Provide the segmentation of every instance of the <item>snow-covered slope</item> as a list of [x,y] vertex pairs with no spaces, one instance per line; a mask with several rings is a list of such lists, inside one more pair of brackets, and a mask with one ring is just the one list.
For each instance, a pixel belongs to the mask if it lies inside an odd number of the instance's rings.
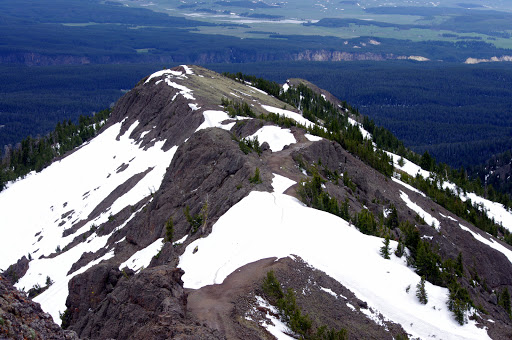
[[[421,279],[405,262],[405,258],[398,258],[393,255],[391,260],[384,260],[378,252],[383,243],[381,238],[364,235],[344,220],[328,213],[306,207],[296,199],[280,193],[283,189],[282,178],[277,177],[272,185],[280,191],[272,193],[253,192],[228,211],[213,227],[212,233],[206,238],[191,242],[181,257],[179,266],[185,270],[183,278],[186,287],[197,289],[206,285],[222,283],[225,278],[239,267],[262,258],[298,255],[310,265],[324,271],[354,292],[360,299],[368,301],[370,314],[381,313],[387,319],[401,324],[407,332],[416,337],[450,339],[489,339],[485,329],[477,328],[473,321],[462,327],[456,323],[446,305],[448,290],[428,283],[426,287],[430,302],[424,306],[417,300],[415,287]],[[392,242],[392,248],[396,248],[396,242]],[[407,287],[413,287],[408,292]]]
[[[33,259],[25,276],[16,284],[16,288],[28,290],[35,285],[44,286],[48,276],[54,283],[49,289],[35,299],[58,321],[59,312],[64,312],[68,281],[71,277],[78,274],[94,264],[68,275],[72,265],[86,252],[94,252],[105,247],[111,234],[103,236],[90,235],[86,241],[66,251],[62,251],[77,236],[108,221],[110,216],[114,215],[127,206],[133,205],[157,190],[176,150],[176,146],[165,153],[161,148],[165,141],[158,142],[152,147],[144,151],[129,135],[138,124],[134,123],[117,141],[122,123],[116,123],[78,150],[39,173],[32,173],[26,178],[11,185],[9,189],[0,193],[0,206],[3,226],[13,226],[4,230],[4,235],[0,240],[1,249],[0,266],[5,269],[19,258],[29,254]],[[97,215],[89,216],[114,190],[134,176],[142,173],[146,174],[132,187]],[[62,232],[81,221],[85,222],[77,232],[64,237]],[[95,262],[112,257],[113,253],[109,252]],[[39,259],[40,256],[48,256],[55,253],[55,257]]]
[[[448,189],[459,196],[462,201],[471,200],[472,204],[480,205],[484,212],[485,211],[489,218],[493,218],[498,223],[510,231],[512,231],[512,212],[506,209],[503,204],[491,201],[480,196],[474,193],[466,193],[455,185],[455,184],[445,180],[442,184],[442,189]],[[418,165],[405,158],[399,156],[389,152],[386,153],[392,157],[394,166],[397,170],[402,171],[413,177],[418,175],[426,179],[432,178],[433,176],[430,172],[423,169]],[[400,159],[402,159],[403,163],[402,165],[398,164]]]

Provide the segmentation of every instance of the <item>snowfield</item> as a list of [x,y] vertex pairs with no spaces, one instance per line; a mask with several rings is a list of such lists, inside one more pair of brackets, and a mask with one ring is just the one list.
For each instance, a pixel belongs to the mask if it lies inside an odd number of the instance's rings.
[[[159,141],[146,150],[141,149],[139,144],[129,136],[139,123],[135,122],[117,141],[116,137],[120,134],[121,123],[116,123],[71,154],[38,173],[33,173],[23,180],[18,181],[0,193],[0,203],[2,226],[14,226],[4,230],[0,243],[2,251],[0,258],[0,268],[5,269],[24,255],[32,254],[28,272],[15,286],[19,289],[29,290],[35,285],[45,286],[47,276],[55,282],[49,289],[37,297],[36,301],[58,321],[59,313],[65,310],[64,304],[68,293],[67,284],[72,277],[85,269],[67,275],[72,265],[86,252],[94,252],[104,248],[110,235],[99,237],[94,233],[84,242],[52,258],[38,259],[42,255],[49,255],[71,243],[75,237],[103,223],[127,206],[134,205],[158,189],[177,148],[176,146],[165,152],[161,149],[166,141]],[[132,177],[146,171],[146,175],[129,191],[115,200],[111,206],[79,229],[76,233],[63,237],[63,231],[82,220],[86,220],[93,211],[112,191]]]
[[303,125],[307,127],[312,126],[315,124],[305,118],[299,113],[294,112],[289,110],[277,108],[272,106],[266,105],[261,105],[262,108],[269,112],[281,115],[282,116],[293,119],[294,120],[298,123]]
[[119,271],[126,267],[135,271],[137,271],[148,266],[150,264],[151,260],[159,251],[163,245],[163,238],[159,238],[147,247],[140,250],[133,254],[129,259],[124,262],[119,266]]
[[264,126],[255,133],[248,138],[252,139],[257,137],[260,144],[264,142],[268,142],[270,149],[274,152],[281,151],[287,145],[293,144],[297,142],[295,138],[289,129],[283,129],[277,126],[270,125],[268,126]]
[[[429,300],[428,305],[421,305],[415,295],[415,287],[421,278],[405,265],[405,259],[392,256],[392,260],[385,260],[378,253],[383,243],[381,238],[364,235],[339,217],[307,207],[294,198],[280,193],[252,192],[233,207],[216,222],[210,235],[192,242],[180,258],[179,266],[186,271],[183,277],[185,287],[197,289],[207,285],[222,283],[227,276],[243,265],[265,258],[274,257],[282,258],[293,254],[299,256],[310,265],[325,272],[354,292],[359,299],[366,301],[373,310],[381,313],[387,319],[401,324],[406,331],[417,337],[451,339],[489,339],[485,330],[477,328],[472,320],[463,327],[457,324],[446,305],[449,290],[426,283]],[[282,178],[277,177],[275,186],[283,190]],[[391,240],[391,247],[396,248],[397,243]],[[313,229],[317,237],[310,235]],[[407,294],[406,289],[410,284],[411,288]],[[193,253],[195,247],[199,250]]]

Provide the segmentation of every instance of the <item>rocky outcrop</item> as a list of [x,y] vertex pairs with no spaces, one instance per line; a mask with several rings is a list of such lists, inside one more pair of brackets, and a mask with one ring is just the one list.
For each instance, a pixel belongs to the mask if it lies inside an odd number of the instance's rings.
[[4,277],[10,280],[10,282],[14,284],[15,283],[26,273],[29,267],[29,259],[28,259],[24,256],[20,259],[14,264],[8,267],[6,271],[3,274]]
[[49,55],[37,53],[20,53],[0,54],[0,64],[20,64],[31,66],[72,65],[101,64],[134,63],[180,63],[197,64],[220,63],[258,62],[275,61],[350,61],[365,60],[380,61],[398,59],[396,55],[367,52],[358,53],[341,51],[331,51],[320,49],[305,50],[298,52],[291,51],[267,52],[249,51],[233,48],[220,51],[213,51],[188,55],[184,54],[176,55],[142,55],[138,54],[128,55],[110,55],[93,57],[76,55]]
[[303,61],[364,61],[381,61],[388,60],[397,59],[397,56],[390,54],[381,54],[368,52],[358,53],[354,53],[342,51],[316,50],[305,50],[294,55],[292,60]]
[[366,302],[359,299],[349,290],[323,272],[314,269],[298,257],[287,257],[279,259],[273,258],[263,259],[247,264],[228,276],[222,284],[206,286],[189,292],[188,305],[189,313],[210,327],[221,331],[230,339],[259,340],[274,338],[261,328],[255,326],[268,322],[268,315],[272,314],[269,310],[259,304],[259,299],[265,296],[261,286],[268,271],[273,271],[285,290],[292,289],[296,294],[297,303],[303,313],[308,314],[314,322],[314,328],[323,326],[337,330],[345,329],[349,330],[349,339],[391,339],[396,336],[405,334],[404,330],[398,325],[381,318],[379,322],[375,322],[365,316],[369,311]]
[[[81,318],[69,328],[79,333],[80,337],[95,339],[166,339],[170,338],[183,339],[223,339],[219,333],[197,323],[186,315],[187,294],[184,290],[181,278],[184,272],[171,266],[161,266],[154,268],[148,268],[132,278],[126,278],[123,273],[120,281],[117,277],[120,271],[104,268],[99,274],[99,279],[93,275],[78,275],[69,286],[79,286],[84,289],[75,290],[68,299],[67,304],[72,313],[81,306],[87,309],[75,311]],[[113,284],[112,280],[119,281],[113,290],[100,301],[89,298],[88,302],[84,301],[84,296],[92,296],[92,292],[87,287],[95,287],[99,281],[102,295],[108,291],[106,287]]]
[[0,338],[5,339],[61,339],[78,340],[76,333],[71,331],[62,330],[58,325],[54,323],[50,315],[42,311],[40,305],[30,300],[22,293],[16,290],[4,277],[0,276]]

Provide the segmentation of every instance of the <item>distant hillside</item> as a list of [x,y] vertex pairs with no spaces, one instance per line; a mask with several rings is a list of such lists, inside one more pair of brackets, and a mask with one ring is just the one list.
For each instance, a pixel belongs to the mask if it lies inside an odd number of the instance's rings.
[[468,170],[470,177],[477,178],[484,185],[489,188],[490,195],[494,200],[500,193],[504,193],[508,195],[512,195],[512,182],[511,178],[512,172],[512,155],[510,150],[503,153],[493,156],[484,164],[478,166],[470,167]]

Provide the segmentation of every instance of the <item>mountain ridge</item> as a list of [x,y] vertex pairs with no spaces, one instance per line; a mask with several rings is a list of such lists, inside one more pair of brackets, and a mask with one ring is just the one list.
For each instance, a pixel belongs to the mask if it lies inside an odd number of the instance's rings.
[[[311,135],[315,131],[325,136],[328,130],[320,124],[334,124],[332,117],[307,119],[305,103],[301,97],[297,110],[247,83],[237,82],[197,66],[182,66],[174,69],[159,71],[141,81],[117,103],[109,120],[98,136],[45,170],[13,184],[0,194],[3,205],[26,197],[21,188],[24,183],[42,178],[76,158],[78,166],[90,168],[100,161],[104,168],[96,174],[87,169],[86,176],[102,182],[83,183],[76,193],[58,201],[34,199],[50,206],[40,208],[37,224],[50,223],[39,234],[4,259],[2,267],[13,263],[28,251],[33,255],[27,273],[16,286],[27,289],[48,275],[56,282],[35,299],[51,310],[55,320],[62,312],[67,325],[81,337],[94,338],[150,337],[199,334],[205,338],[241,337],[258,338],[275,336],[263,320],[271,316],[260,303],[263,268],[274,268],[284,287],[294,287],[301,308],[311,315],[322,315],[325,321],[314,319],[312,333],[326,323],[332,329],[345,329],[356,337],[379,338],[409,334],[422,337],[432,334],[454,338],[462,336],[505,338],[511,327],[505,309],[492,302],[511,281],[510,249],[435,203],[415,188],[368,165],[371,159],[361,153],[350,153],[337,141]],[[427,290],[439,304],[422,307],[406,288],[407,282],[415,286],[420,278],[402,257],[393,255],[391,262],[379,256],[382,239],[374,236],[390,235],[392,249],[408,239],[408,230],[420,239],[410,250],[420,253],[428,242],[440,258],[435,265],[445,268],[440,259],[455,259],[461,254],[462,274],[449,274],[471,296],[475,318],[458,327],[451,316],[444,329],[431,321],[450,315],[445,299],[449,289],[427,283]],[[221,309],[220,322],[204,315],[200,301],[206,284],[220,284],[242,266],[259,269],[248,287],[233,297],[237,302],[234,309]],[[389,297],[377,286],[359,281],[358,270],[348,266],[345,274],[333,270],[326,257],[326,249],[342,259],[359,254],[349,261],[341,261],[340,265],[357,264],[360,258],[367,258],[376,278],[385,277],[373,265],[389,266],[398,283],[405,275],[404,287],[388,287]],[[371,136],[348,108],[324,91],[315,96],[332,101],[343,127],[372,148]],[[327,290],[341,292],[331,296],[329,304],[340,299],[346,300],[342,319],[319,307],[318,300]],[[413,322],[431,326],[412,326],[403,321],[408,309],[391,303],[390,296],[431,315]],[[398,156],[390,154],[395,172],[404,174],[416,169],[407,159],[402,166]],[[351,223],[332,214],[333,198],[341,206],[344,201]],[[411,229],[386,226],[394,206],[398,220],[412,224]],[[323,213],[299,202],[305,195],[314,202],[320,194]],[[19,226],[20,216],[13,213],[8,223]],[[330,235],[315,242],[313,230]],[[300,85],[292,80],[280,93]],[[280,257],[275,266],[261,259]],[[338,249],[332,234],[349,250]],[[369,316],[373,321],[371,330],[363,328]],[[66,256],[59,272],[52,268]],[[221,227],[228,231],[225,237],[218,239]],[[172,241],[168,240],[168,225],[172,225]],[[486,320],[484,311],[492,314],[493,322]],[[224,242],[230,240],[238,241],[247,247]],[[331,283],[320,286],[314,283],[322,280]],[[44,247],[37,240],[41,235],[46,243]],[[187,295],[194,301],[188,310]],[[489,245],[501,245],[501,250],[491,249]],[[117,320],[131,320],[130,327]],[[237,236],[235,225],[245,232]],[[307,216],[302,220],[293,220],[294,216]],[[476,327],[476,321],[490,333]],[[350,248],[355,242],[362,249]],[[319,270],[326,274],[312,274]]]

